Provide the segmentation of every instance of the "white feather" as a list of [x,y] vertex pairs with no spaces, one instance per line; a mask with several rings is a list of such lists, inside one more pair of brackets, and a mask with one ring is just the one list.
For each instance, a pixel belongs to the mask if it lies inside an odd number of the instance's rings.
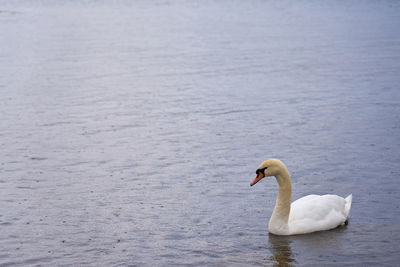
[[290,234],[301,234],[332,229],[344,224],[346,222],[351,206],[351,194],[345,199],[336,195],[308,195],[297,200],[292,203],[291,206],[288,223],[289,224]]

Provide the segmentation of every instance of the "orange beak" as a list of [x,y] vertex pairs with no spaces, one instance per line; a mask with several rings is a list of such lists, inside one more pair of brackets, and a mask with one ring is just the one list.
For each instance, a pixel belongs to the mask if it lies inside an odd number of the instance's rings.
[[255,184],[261,180],[261,179],[265,177],[263,173],[261,172],[259,172],[257,176],[252,182],[250,185],[251,186],[255,185]]

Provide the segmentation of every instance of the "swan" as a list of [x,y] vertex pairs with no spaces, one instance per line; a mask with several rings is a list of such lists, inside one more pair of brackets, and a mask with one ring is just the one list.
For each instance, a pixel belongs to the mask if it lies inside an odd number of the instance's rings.
[[292,186],[289,171],[283,162],[277,159],[269,159],[261,163],[256,172],[257,176],[251,183],[251,187],[265,177],[271,176],[275,176],[278,184],[278,194],[274,210],[270,219],[268,227],[269,232],[276,235],[290,235],[303,234],[332,229],[347,223],[352,201],[352,193],[345,198],[335,195],[328,194],[326,195],[309,195],[301,198],[291,203]]

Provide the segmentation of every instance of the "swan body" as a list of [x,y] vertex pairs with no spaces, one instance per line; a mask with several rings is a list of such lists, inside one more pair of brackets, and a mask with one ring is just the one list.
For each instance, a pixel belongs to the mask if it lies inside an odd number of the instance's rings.
[[257,176],[251,184],[251,186],[255,184],[263,178],[269,176],[275,176],[278,183],[278,195],[275,207],[269,222],[268,229],[270,233],[278,235],[289,235],[304,234],[318,231],[329,230],[345,224],[348,218],[352,201],[352,196],[351,194],[345,198],[335,195],[309,195],[301,198],[291,203],[291,199],[292,187],[289,173],[286,167],[280,160],[274,159],[270,159],[263,162],[256,171]]

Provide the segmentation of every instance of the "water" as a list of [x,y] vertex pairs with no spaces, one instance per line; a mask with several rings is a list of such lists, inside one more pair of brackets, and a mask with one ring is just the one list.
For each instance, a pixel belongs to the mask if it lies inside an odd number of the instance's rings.
[[[0,1],[0,266],[25,266],[85,265],[92,266],[266,266],[287,264],[296,266],[329,265],[397,265],[399,260],[400,225],[399,198],[400,128],[400,4],[396,1],[63,1],[6,1]],[[276,197],[277,185],[273,179],[265,180],[250,188],[257,166],[268,157],[278,157],[286,163],[292,175],[294,199],[313,193],[354,194],[349,226],[334,230],[301,236],[283,237],[269,236],[267,226]]]

